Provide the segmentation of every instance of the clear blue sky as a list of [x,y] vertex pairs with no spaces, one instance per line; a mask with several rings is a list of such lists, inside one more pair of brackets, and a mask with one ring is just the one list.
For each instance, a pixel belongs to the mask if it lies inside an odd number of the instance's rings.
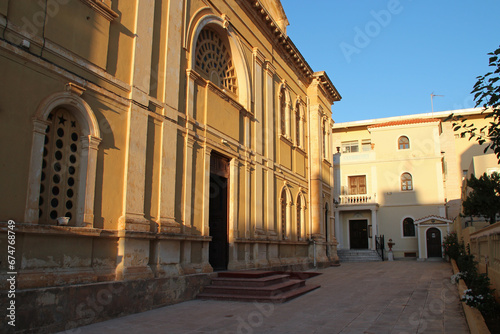
[[342,101],[335,103],[332,109],[335,122],[342,122],[431,112],[431,93],[444,96],[434,96],[434,111],[441,111],[474,107],[471,91],[477,76],[485,74],[489,70],[487,53],[495,50],[500,44],[500,30],[498,26],[500,10],[500,0],[398,0],[281,0],[290,24],[287,29],[288,35],[314,71],[325,71],[342,96]]

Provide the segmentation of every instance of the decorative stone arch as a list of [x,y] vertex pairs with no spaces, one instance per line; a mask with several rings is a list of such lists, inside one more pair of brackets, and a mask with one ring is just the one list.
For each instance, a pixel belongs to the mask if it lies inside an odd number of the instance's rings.
[[305,212],[307,207],[306,198],[301,188],[299,191],[297,195],[296,204],[296,215],[297,213],[296,222],[297,222],[296,229],[297,240],[299,241],[301,240],[305,240],[306,232],[306,226],[305,222],[306,216]]
[[291,234],[291,217],[292,213],[293,199],[292,194],[286,181],[280,192],[280,201],[279,199],[280,207],[280,234],[283,240],[289,239]]
[[76,185],[76,214],[73,220],[72,226],[93,227],[94,195],[98,146],[101,141],[98,123],[90,106],[79,96],[84,90],[74,89],[74,85],[68,84],[68,91],[55,93],[45,98],[39,105],[33,118],[33,133],[28,182],[27,198],[25,214],[25,223],[39,224],[39,206],[40,188],[45,137],[47,128],[51,123],[48,118],[52,111],[63,108],[75,117],[80,127],[81,134],[80,138],[79,167],[79,179]]
[[291,103],[292,105],[292,100],[288,89],[285,80],[283,80],[278,91],[279,111],[280,134],[285,137],[291,140],[291,126],[292,108]]
[[239,103],[248,110],[251,110],[251,87],[250,68],[247,61],[239,38],[236,32],[232,27],[228,17],[224,13],[220,16],[212,13],[209,8],[202,8],[194,15],[188,27],[186,47],[191,54],[188,60],[188,71],[195,70],[196,58],[196,44],[201,31],[207,26],[211,26],[215,28],[220,32],[225,31],[227,35],[231,54],[235,69],[238,82],[238,94],[237,98]]

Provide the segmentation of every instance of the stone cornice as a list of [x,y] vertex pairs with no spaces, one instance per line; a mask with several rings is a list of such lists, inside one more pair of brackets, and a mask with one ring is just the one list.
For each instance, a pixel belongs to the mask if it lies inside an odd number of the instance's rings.
[[322,72],[315,72],[313,76],[321,85],[326,94],[327,97],[331,103],[332,104],[336,101],[340,101],[341,97],[339,93],[327,75],[325,71],[320,71]]
[[313,79],[313,74],[314,72],[291,40],[281,28],[280,28],[278,23],[274,21],[271,14],[264,7],[260,0],[242,0],[246,2],[252,10],[254,15],[260,19],[260,22],[268,28],[267,32],[269,36],[281,50],[283,58],[290,61],[290,65],[301,74],[307,83],[310,83]]

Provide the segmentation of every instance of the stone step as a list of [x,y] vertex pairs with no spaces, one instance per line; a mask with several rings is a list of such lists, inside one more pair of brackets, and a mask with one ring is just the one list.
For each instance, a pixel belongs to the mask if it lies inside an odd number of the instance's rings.
[[264,296],[242,295],[228,295],[230,294],[223,295],[219,294],[203,293],[199,294],[197,298],[214,300],[229,301],[253,302],[274,303],[283,303],[319,288],[321,285],[305,285],[301,287],[283,293],[270,296]]
[[250,278],[252,279],[265,277],[275,275],[277,271],[272,271],[252,270],[244,270],[240,271],[233,271],[219,272],[218,275],[219,278]]
[[280,283],[290,279],[290,275],[283,274],[281,275],[277,275],[267,276],[255,278],[245,278],[221,277],[213,278],[211,282],[213,286],[225,286],[248,287],[262,287]]
[[263,302],[280,303],[284,302],[320,287],[319,285],[306,286],[305,279],[319,275],[319,273],[299,272],[288,272],[248,270],[249,271],[227,272],[222,272],[218,273],[218,277],[212,279],[211,285],[205,287],[204,291],[196,297],[200,299],[207,299],[239,301],[256,301]]
[[299,288],[305,285],[305,281],[301,280],[287,280],[287,281],[274,284],[266,286],[230,286],[212,285],[205,287],[204,292],[211,294],[230,295],[240,295],[263,296],[272,296],[286,292],[290,290]]
[[338,250],[337,253],[339,257],[339,262],[371,262],[382,261],[377,252],[373,250]]

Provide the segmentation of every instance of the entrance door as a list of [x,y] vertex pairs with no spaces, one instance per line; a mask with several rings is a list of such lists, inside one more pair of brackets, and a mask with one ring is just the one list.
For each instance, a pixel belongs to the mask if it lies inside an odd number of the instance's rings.
[[431,228],[426,231],[427,246],[427,256],[428,258],[433,257],[442,257],[441,238],[441,233],[439,229],[435,228]]
[[228,263],[228,190],[229,165],[229,161],[222,157],[215,155],[211,155],[211,165],[209,203],[209,229],[212,239],[209,245],[209,262],[215,271],[226,270]]
[[350,249],[368,249],[368,224],[367,220],[356,220],[354,221],[350,221],[349,227],[350,241]]

